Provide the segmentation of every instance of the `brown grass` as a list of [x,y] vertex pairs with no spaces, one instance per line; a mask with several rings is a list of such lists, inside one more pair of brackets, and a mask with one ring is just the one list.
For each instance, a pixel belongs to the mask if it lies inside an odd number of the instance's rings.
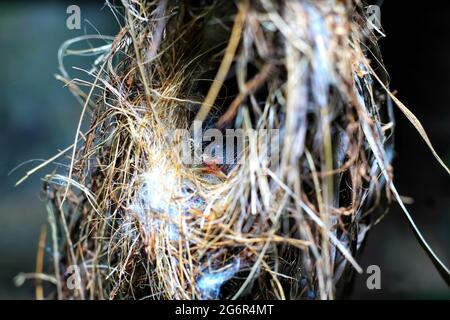
[[[334,299],[345,284],[353,270],[361,271],[355,257],[383,196],[400,198],[392,183],[392,137],[394,126],[387,80],[377,45],[377,30],[368,30],[362,4],[358,1],[236,1],[206,1],[210,5],[196,6],[193,1],[124,1],[122,10],[116,10],[125,17],[123,28],[96,61],[91,83],[69,77],[65,70],[60,77],[84,104],[74,144],[59,155],[71,152],[69,172],[46,176],[53,240],[54,268],[58,299],[202,299],[250,297],[256,299]],[[180,136],[167,140],[178,129],[189,129],[195,119],[203,121],[205,128],[257,130],[280,129],[280,165],[272,169],[266,146],[250,132],[242,163],[225,168],[209,162],[186,166],[180,158]],[[73,265],[80,267],[80,289],[68,291],[66,268]],[[87,117],[91,126],[85,133],[79,132]],[[90,86],[88,95],[80,88]],[[60,55],[67,54],[67,45]]]

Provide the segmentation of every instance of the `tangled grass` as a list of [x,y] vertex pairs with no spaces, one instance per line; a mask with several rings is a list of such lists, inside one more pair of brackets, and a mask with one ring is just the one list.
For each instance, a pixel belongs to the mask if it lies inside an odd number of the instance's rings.
[[[125,22],[116,37],[86,36],[67,42],[60,51],[60,78],[84,105],[73,145],[36,169],[63,155],[69,155],[69,172],[45,176],[49,215],[53,239],[54,281],[58,299],[334,299],[347,287],[353,271],[362,271],[355,259],[367,231],[375,224],[381,198],[399,201],[409,217],[392,182],[393,131],[392,98],[419,129],[421,123],[388,91],[388,80],[376,41],[382,32],[369,23],[361,1],[309,0],[287,1],[261,0],[243,1],[129,1],[112,8],[114,15]],[[183,160],[179,129],[190,130],[196,121],[202,124],[201,132],[211,128],[223,133],[228,129],[242,129],[246,134],[242,153],[231,152],[233,162],[223,166],[209,159],[187,164]],[[63,56],[73,53],[98,55],[90,72],[91,82],[70,78],[64,67]],[[68,49],[74,43],[100,37],[107,45],[76,52]],[[260,130],[278,130],[279,143],[272,149],[256,133]],[[77,290],[69,290],[66,285],[70,266],[78,266]],[[419,237],[445,273],[445,269],[415,228]],[[80,132],[87,117],[91,124],[86,132]],[[188,148],[204,150],[189,139]],[[278,156],[278,166],[270,165],[274,155]]]

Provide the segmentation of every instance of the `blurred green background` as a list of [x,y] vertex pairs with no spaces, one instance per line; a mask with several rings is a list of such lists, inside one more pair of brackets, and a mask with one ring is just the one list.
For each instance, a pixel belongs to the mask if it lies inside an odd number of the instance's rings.
[[[100,1],[61,1],[22,2],[18,1],[0,2],[0,243],[0,299],[33,299],[34,292],[31,280],[19,288],[14,285],[13,279],[19,272],[34,272],[40,227],[46,223],[45,205],[41,198],[41,177],[55,166],[50,166],[32,177],[19,187],[14,187],[15,182],[39,162],[28,163],[9,176],[9,171],[19,164],[32,159],[46,159],[72,143],[81,108],[66,88],[53,77],[58,72],[57,50],[65,40],[84,34],[97,34],[96,28],[101,34],[114,35],[119,28],[109,9]],[[399,96],[422,120],[440,154],[450,163],[450,80],[446,75],[450,70],[450,29],[450,7],[436,1],[429,1],[426,7],[414,6],[405,7],[401,1],[386,1],[382,10],[382,22],[388,37],[381,42],[388,69],[392,77],[392,88],[399,90]],[[374,264],[380,265],[382,274],[382,289],[371,291],[365,286],[367,275],[357,275],[353,293],[350,298],[382,299],[397,298],[450,298],[450,292],[416,241],[397,207],[394,203],[391,212],[371,233],[361,259],[363,267]],[[397,156],[395,162],[395,171],[398,188],[403,195],[414,197],[415,203],[409,208],[426,237],[445,262],[450,266],[450,179],[436,163],[420,137],[402,115],[397,114]],[[66,25],[66,7],[75,3],[81,8],[82,30],[67,30]],[[68,59],[66,64],[89,68],[88,59]]]
[[[0,171],[0,299],[33,298],[32,280],[19,287],[14,286],[13,278],[20,272],[34,272],[36,253],[40,229],[46,222],[45,204],[41,199],[42,184],[40,178],[56,167],[52,164],[15,189],[15,184],[27,171],[41,162],[37,161],[25,165],[9,176],[9,171],[21,163],[33,159],[47,159],[73,143],[73,139],[80,114],[81,107],[69,91],[53,76],[58,72],[57,54],[58,48],[65,40],[86,34],[97,34],[97,30],[104,35],[114,35],[119,28],[109,8],[103,6],[103,1],[29,1],[0,2]],[[82,30],[70,30],[66,28],[67,7],[72,4],[76,4],[81,8]],[[67,66],[73,65],[90,69],[89,58],[66,58]],[[75,72],[67,68],[70,75]]]

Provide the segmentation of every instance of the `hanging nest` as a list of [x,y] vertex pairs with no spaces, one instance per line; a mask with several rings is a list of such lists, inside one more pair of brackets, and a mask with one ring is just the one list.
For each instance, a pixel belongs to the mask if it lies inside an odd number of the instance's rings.
[[[46,176],[46,190],[52,234],[56,297],[62,299],[334,299],[347,287],[353,271],[362,271],[355,258],[380,206],[380,198],[391,198],[393,119],[386,75],[377,45],[377,36],[383,33],[368,21],[361,1],[309,0],[287,1],[262,0],[242,1],[134,1],[110,8],[124,26],[114,38],[99,36],[107,43],[78,53],[97,55],[89,82],[70,78],[61,61],[75,42],[91,39],[87,36],[67,42],[60,51],[61,78],[84,105],[74,144],[59,155],[69,154],[69,170]],[[76,269],[75,288],[66,284]],[[81,133],[85,119],[90,118],[90,126]],[[243,133],[224,143],[231,133]],[[225,137],[221,143],[211,143],[221,136]],[[87,94],[81,90],[84,85],[90,88]]]

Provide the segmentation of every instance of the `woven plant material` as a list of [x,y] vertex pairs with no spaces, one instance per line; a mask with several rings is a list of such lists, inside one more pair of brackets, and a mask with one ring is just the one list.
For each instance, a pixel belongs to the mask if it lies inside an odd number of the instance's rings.
[[[362,271],[355,258],[368,231],[382,208],[380,198],[391,199],[393,119],[387,77],[377,45],[377,37],[383,33],[369,22],[361,1],[309,0],[287,1],[260,0],[250,1],[161,1],[126,1],[113,12],[124,20],[120,32],[113,38],[103,37],[107,45],[85,51],[97,54],[89,82],[70,78],[62,64],[60,76],[84,106],[73,146],[64,151],[69,157],[69,169],[46,176],[49,217],[52,234],[56,297],[63,299],[334,299],[347,287],[353,271]],[[230,133],[243,133],[230,143],[211,144],[212,139],[197,140],[198,136],[230,137]],[[67,278],[74,266],[78,270],[75,290],[67,288]],[[70,42],[61,49],[60,58],[69,52]],[[82,123],[89,123],[88,129],[81,133]],[[90,90],[84,94],[81,88],[87,85]]]

